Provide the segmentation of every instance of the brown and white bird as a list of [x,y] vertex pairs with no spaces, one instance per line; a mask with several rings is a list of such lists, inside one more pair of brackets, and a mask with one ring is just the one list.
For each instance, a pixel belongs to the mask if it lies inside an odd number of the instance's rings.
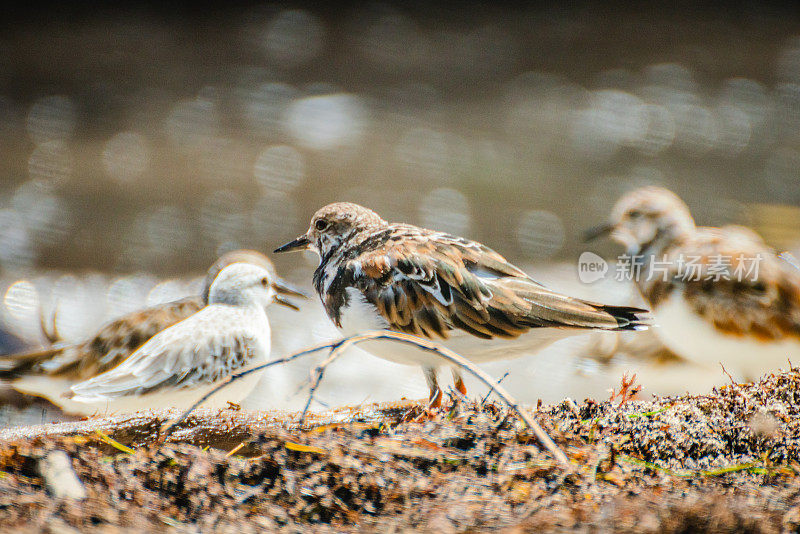
[[[320,254],[320,262],[312,279],[328,316],[345,336],[380,328],[412,334],[441,342],[464,357],[477,363],[518,357],[532,353],[560,339],[591,329],[612,330],[637,330],[646,328],[651,322],[646,310],[592,303],[557,293],[536,282],[496,252],[475,241],[401,223],[389,223],[370,209],[351,203],[333,203],[322,208],[313,216],[308,232],[278,248],[275,252],[310,249]],[[413,348],[385,342],[371,342],[362,346],[369,352],[393,362],[422,365],[430,388],[432,403],[441,398],[436,373],[440,363],[429,355]],[[460,374],[453,370],[456,387],[465,393]]]
[[202,294],[148,308],[125,315],[107,324],[88,340],[75,344],[59,342],[48,348],[32,352],[0,356],[0,375],[10,380],[13,388],[22,393],[46,398],[69,413],[87,413],[88,407],[64,397],[76,383],[91,379],[116,367],[126,360],[141,346],[160,332],[195,314],[207,305],[211,285],[224,268],[235,263],[244,263],[257,266],[268,272],[277,303],[297,308],[280,295],[307,296],[302,292],[278,277],[271,261],[261,253],[250,250],[236,250],[224,254],[207,271]]
[[671,351],[688,360],[705,365],[717,372],[721,362],[736,378],[751,380],[765,372],[786,364],[788,360],[800,361],[800,270],[775,252],[752,230],[740,226],[714,227],[697,227],[686,204],[671,191],[658,187],[645,187],[624,195],[613,208],[609,222],[591,231],[586,238],[607,234],[627,248],[626,261],[639,291],[651,308],[658,326],[653,331]]

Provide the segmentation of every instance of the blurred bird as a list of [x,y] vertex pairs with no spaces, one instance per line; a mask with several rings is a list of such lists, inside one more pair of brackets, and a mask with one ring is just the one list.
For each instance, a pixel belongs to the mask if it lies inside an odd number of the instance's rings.
[[[210,286],[207,305],[198,312],[155,335],[123,362],[111,370],[72,386],[72,402],[85,403],[90,410],[118,413],[158,407],[171,407],[186,409],[230,374],[266,362],[270,353],[270,327],[265,308],[274,301],[293,307],[288,301],[276,299],[272,272],[263,267],[247,263],[233,263],[223,268]],[[250,393],[259,378],[256,372],[240,380],[235,387],[224,390],[207,401],[207,407],[223,407],[228,403],[238,403]]]
[[751,380],[792,360],[800,361],[800,270],[765,244],[752,229],[738,226],[715,227],[697,227],[688,208],[677,195],[660,187],[645,187],[624,195],[613,208],[609,222],[589,231],[586,237],[590,239],[606,234],[626,247],[628,268],[644,299],[651,307],[658,327],[653,331],[671,351],[686,359],[712,367],[722,364],[739,379]]
[[[250,250],[237,250],[222,255],[207,271],[202,294],[159,305],[125,315],[107,324],[95,335],[85,342],[74,344],[58,342],[46,349],[0,357],[0,376],[11,379],[12,387],[22,393],[43,397],[60,406],[68,413],[85,413],[86,406],[72,402],[62,396],[74,383],[89,379],[114,368],[130,357],[133,352],[158,333],[200,311],[208,302],[211,284],[226,266],[236,263],[246,263],[261,267],[269,273],[269,278],[276,293],[275,302],[297,308],[279,295],[301,296],[307,298],[305,294],[278,277],[271,261],[261,253]],[[50,335],[51,341],[57,341],[57,331]]]
[[[646,328],[650,321],[648,313],[639,308],[610,306],[585,301],[559,294],[534,281],[500,255],[482,244],[462,238],[405,224],[387,222],[370,209],[351,203],[334,203],[320,209],[314,216],[306,233],[279,248],[275,252],[312,249],[322,258],[312,280],[330,319],[346,336],[372,330],[387,329],[441,341],[449,348],[475,362],[514,358],[537,351],[555,341],[590,329],[615,330],[637,330]],[[438,360],[414,348],[383,342],[372,342],[362,346],[369,352],[393,362],[422,365],[430,390],[432,404],[439,404],[441,395],[437,378]],[[466,391],[459,373],[453,369],[456,389]]]

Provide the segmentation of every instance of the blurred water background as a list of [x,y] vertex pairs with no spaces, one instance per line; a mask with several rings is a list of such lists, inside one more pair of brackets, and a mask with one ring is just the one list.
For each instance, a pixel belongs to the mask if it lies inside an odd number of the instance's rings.
[[[737,223],[753,226],[776,248],[797,251],[800,246],[800,11],[795,3],[736,2],[703,7],[689,3],[573,3],[524,6],[416,2],[335,4],[322,8],[308,2],[180,8],[151,5],[118,9],[89,5],[26,11],[0,22],[0,280],[2,327],[26,346],[43,344],[38,317],[54,317],[62,337],[79,341],[119,314],[198,291],[198,277],[221,252],[243,247],[269,251],[304,231],[313,212],[327,202],[345,200],[366,204],[387,218],[441,229],[480,240],[521,265],[537,279],[575,295],[626,304],[634,298],[630,287],[610,282],[586,286],[577,282],[576,257],[585,249],[580,231],[604,219],[617,196],[634,186],[657,183],[673,189],[686,200],[701,225]],[[504,384],[527,401],[604,395],[625,369],[637,370],[647,391],[664,393],[703,388],[722,378],[620,355],[598,358],[610,341],[584,335],[535,357],[486,366],[497,377],[512,369]],[[425,396],[426,390],[420,371],[355,354],[334,366],[321,399],[329,404]],[[316,300],[299,316],[275,309],[276,351],[296,349],[336,335]],[[293,407],[304,399],[292,395],[309,372],[306,364],[268,374],[251,405]],[[311,254],[274,257],[281,274],[308,287],[317,259]],[[601,242],[590,249],[610,257],[620,251]]]

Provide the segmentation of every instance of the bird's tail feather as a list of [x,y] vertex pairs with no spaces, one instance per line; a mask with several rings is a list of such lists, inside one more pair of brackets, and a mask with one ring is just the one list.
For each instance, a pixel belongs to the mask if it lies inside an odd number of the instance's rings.
[[654,325],[652,315],[648,310],[627,306],[620,306],[592,304],[598,309],[612,316],[616,321],[618,326],[608,330],[617,331],[632,331],[645,330]]

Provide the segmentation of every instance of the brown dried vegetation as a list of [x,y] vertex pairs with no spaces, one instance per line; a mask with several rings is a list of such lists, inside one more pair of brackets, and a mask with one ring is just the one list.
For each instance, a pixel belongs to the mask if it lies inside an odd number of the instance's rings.
[[[800,528],[800,378],[797,370],[768,376],[757,384],[725,386],[709,395],[606,402],[585,401],[576,409],[567,402],[539,410],[537,418],[571,459],[569,468],[560,467],[506,408],[490,403],[464,402],[455,397],[447,410],[414,423],[423,404],[367,406],[315,415],[310,428],[298,429],[292,417],[227,410],[195,413],[160,447],[155,444],[158,430],[168,413],[153,413],[125,419],[106,419],[0,432],[0,524],[18,531],[39,531],[47,525],[112,532],[177,530],[189,532],[332,531],[383,530],[406,528],[447,532],[493,530],[516,532],[613,530],[623,532],[793,532]],[[37,467],[40,458],[52,449],[66,450],[89,496],[85,501],[55,500],[47,494]],[[135,450],[127,454],[114,440]],[[108,441],[95,432],[102,427]]]

